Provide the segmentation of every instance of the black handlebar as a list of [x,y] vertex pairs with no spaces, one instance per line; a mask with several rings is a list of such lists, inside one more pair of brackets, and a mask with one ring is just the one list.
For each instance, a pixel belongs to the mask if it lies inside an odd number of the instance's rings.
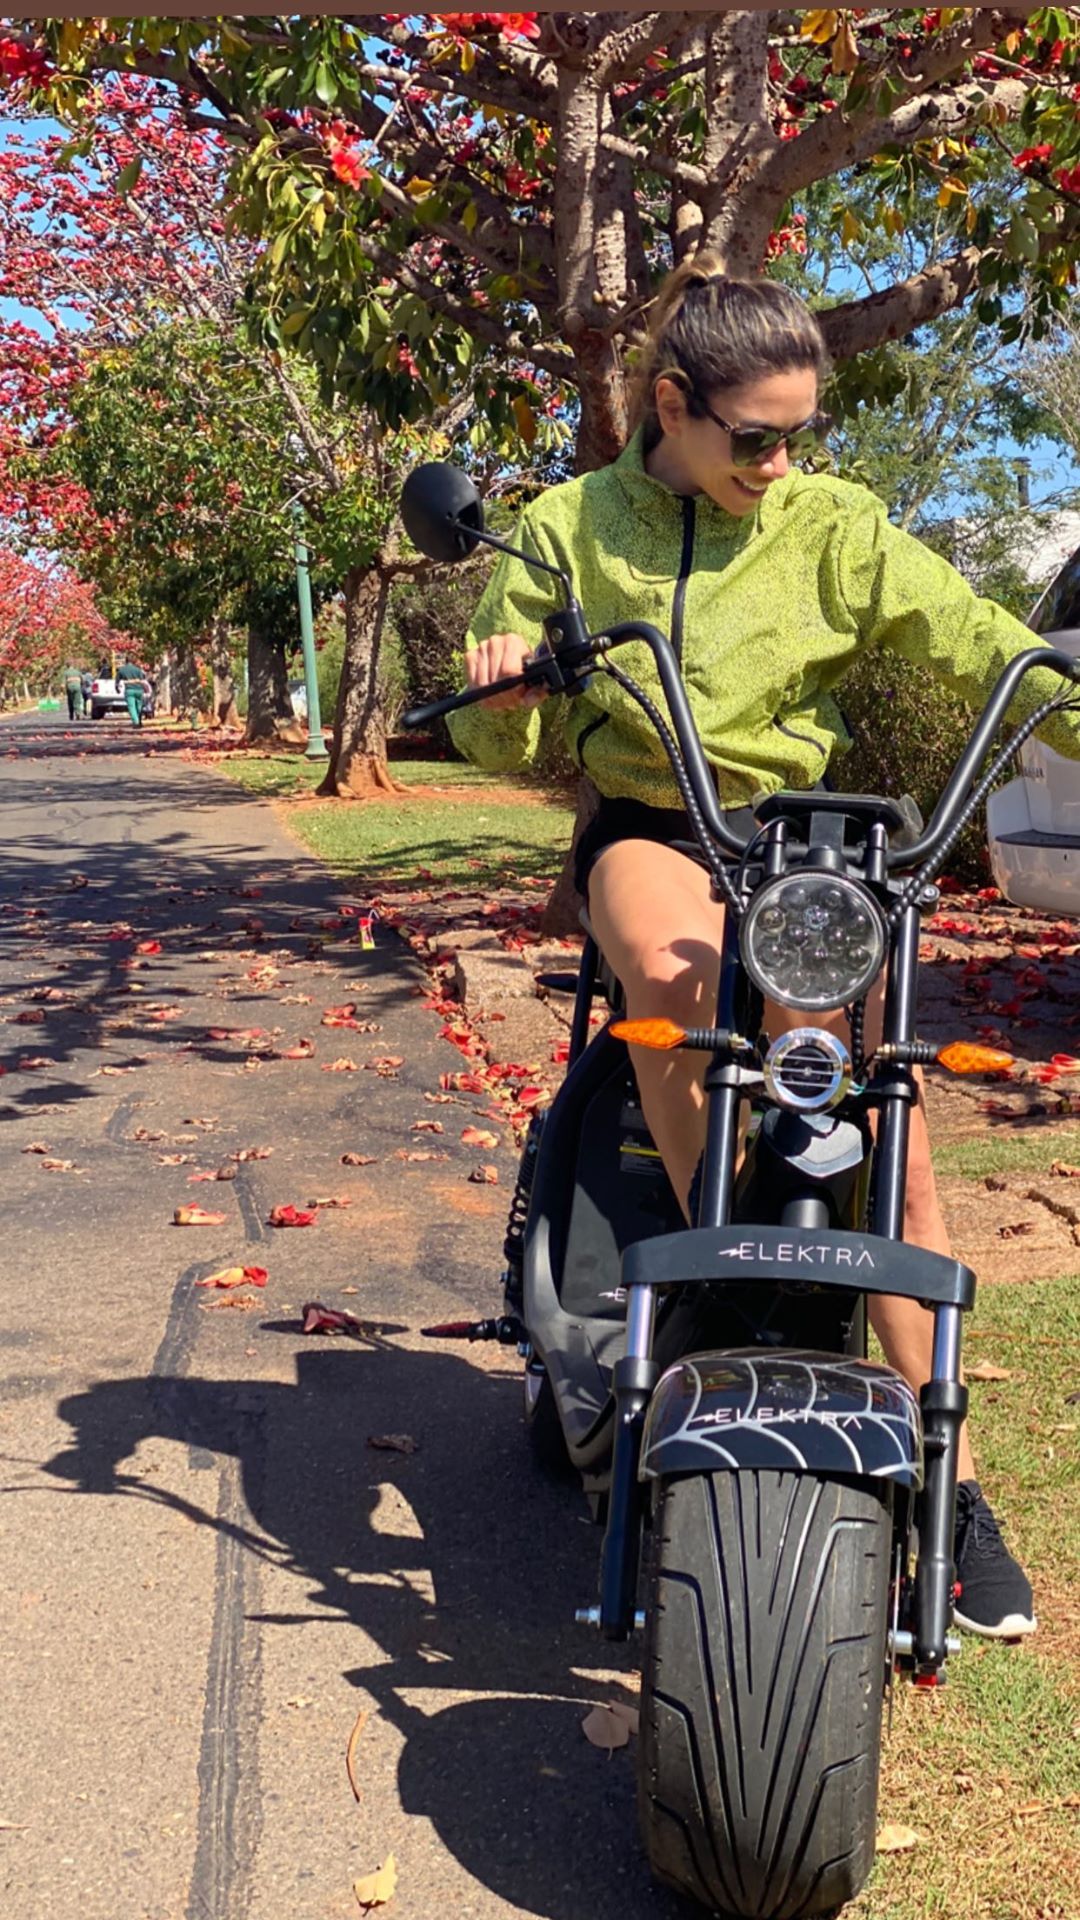
[[[545,686],[550,692],[565,691],[581,676],[582,668],[615,647],[636,639],[648,646],[653,656],[688,779],[710,835],[732,856],[741,857],[748,843],[730,829],[720,807],[714,780],[703,751],[671,641],[657,628],[647,623],[623,622],[599,634],[585,636],[579,610],[574,639],[563,644],[565,613],[555,614],[547,624],[554,642],[528,661],[521,672],[407,711],[400,723],[407,729],[418,728],[439,717],[519,686]],[[888,852],[887,868],[913,868],[936,852],[954,826],[971,791],[975,778],[1021,681],[1032,668],[1050,668],[1071,681],[1080,681],[1080,661],[1054,647],[1034,646],[1014,658],[1000,676],[965,749],[953,771],[924,833],[913,845]],[[560,656],[571,665],[568,673],[561,670]]]

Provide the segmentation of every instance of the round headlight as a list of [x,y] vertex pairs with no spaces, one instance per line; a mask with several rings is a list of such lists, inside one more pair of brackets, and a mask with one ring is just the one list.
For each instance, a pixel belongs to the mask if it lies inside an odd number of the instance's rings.
[[799,871],[770,880],[757,892],[742,922],[740,941],[743,960],[750,978],[769,999],[797,1008],[817,1010],[838,1009],[862,997],[881,970],[887,953],[887,929],[881,909],[865,888],[849,878],[816,871]]

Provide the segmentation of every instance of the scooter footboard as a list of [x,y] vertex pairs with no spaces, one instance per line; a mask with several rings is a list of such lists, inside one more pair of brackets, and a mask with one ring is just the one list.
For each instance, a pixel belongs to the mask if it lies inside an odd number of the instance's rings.
[[774,1351],[754,1348],[690,1355],[668,1368],[657,1384],[646,1415],[638,1477],[647,1480],[689,1472],[752,1469],[800,1470],[889,1480],[917,1490],[923,1484],[923,1444],[921,1414],[916,1395],[903,1378],[889,1368],[863,1360],[808,1351]]

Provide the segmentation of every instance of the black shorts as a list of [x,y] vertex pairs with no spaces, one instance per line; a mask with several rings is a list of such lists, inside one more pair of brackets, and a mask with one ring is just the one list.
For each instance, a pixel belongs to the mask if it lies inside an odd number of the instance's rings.
[[[641,839],[667,845],[679,842],[694,842],[693,830],[686,812],[681,809],[657,809],[629,798],[602,798],[598,810],[581,834],[575,854],[574,878],[577,891],[587,903],[589,875],[598,857],[609,846],[626,839]],[[747,838],[757,827],[752,808],[724,809],[724,821],[743,838]]]

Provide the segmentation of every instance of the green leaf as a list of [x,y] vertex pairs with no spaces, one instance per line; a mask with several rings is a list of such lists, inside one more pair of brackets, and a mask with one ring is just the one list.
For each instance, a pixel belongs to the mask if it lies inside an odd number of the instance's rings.
[[1011,260],[1034,263],[1039,258],[1039,238],[1038,231],[1033,221],[1023,212],[1016,210],[1011,216],[1006,244],[1007,252]]
[[313,310],[307,306],[300,306],[294,308],[288,313],[281,326],[282,334],[286,337],[292,337],[300,333],[308,322]]
[[115,189],[120,195],[125,195],[133,189],[138,182],[143,168],[143,157],[138,156],[122,168],[117,175],[114,184]]
[[323,62],[319,62],[315,70],[314,81],[314,90],[321,103],[328,107],[333,106],[338,98],[340,90],[336,74]]

